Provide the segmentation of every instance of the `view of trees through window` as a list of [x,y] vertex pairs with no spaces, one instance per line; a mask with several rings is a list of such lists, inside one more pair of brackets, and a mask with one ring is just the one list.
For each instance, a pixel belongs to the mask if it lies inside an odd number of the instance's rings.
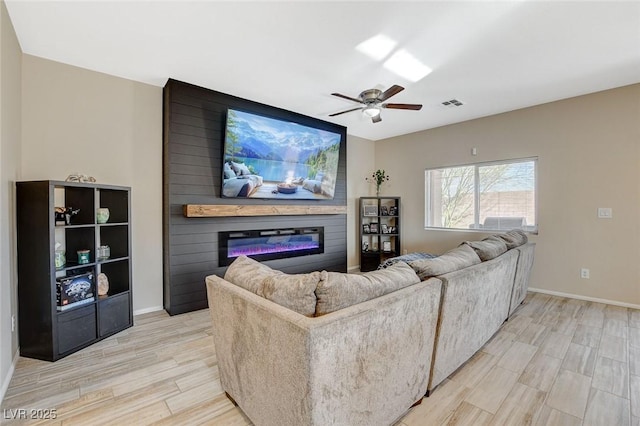
[[525,159],[506,162],[496,162],[426,170],[425,174],[426,194],[426,227],[458,229],[481,229],[504,230],[517,228],[533,231],[537,231],[536,204],[536,173],[537,159]]

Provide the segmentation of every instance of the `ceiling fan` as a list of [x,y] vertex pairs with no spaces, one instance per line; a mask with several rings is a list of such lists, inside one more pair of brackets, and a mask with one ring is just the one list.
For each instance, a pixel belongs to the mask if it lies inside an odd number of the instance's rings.
[[337,113],[331,114],[328,116],[335,116],[358,110],[362,110],[367,116],[371,117],[373,124],[381,121],[380,111],[384,108],[393,109],[420,110],[423,106],[419,104],[383,103],[388,99],[402,91],[404,87],[398,85],[394,85],[382,93],[380,89],[369,89],[361,92],[358,98],[351,97],[337,93],[332,93],[332,95],[359,103],[364,105]]

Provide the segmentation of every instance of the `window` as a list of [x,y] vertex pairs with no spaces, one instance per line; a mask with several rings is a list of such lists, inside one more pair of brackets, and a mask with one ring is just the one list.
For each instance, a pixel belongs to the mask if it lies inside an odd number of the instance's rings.
[[531,232],[537,232],[536,195],[537,158],[522,159],[425,170],[426,205],[425,210],[425,228],[501,230],[520,229]]

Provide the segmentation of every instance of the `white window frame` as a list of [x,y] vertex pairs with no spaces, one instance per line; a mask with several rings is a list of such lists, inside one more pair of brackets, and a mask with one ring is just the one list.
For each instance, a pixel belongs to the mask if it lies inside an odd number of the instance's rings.
[[[458,232],[484,232],[505,231],[499,229],[483,228],[479,226],[480,208],[480,168],[484,166],[489,166],[505,164],[512,164],[526,162],[534,162],[534,209],[535,223],[523,227],[523,231],[533,234],[538,234],[538,157],[527,157],[521,158],[501,160],[444,166],[434,167],[425,169],[425,203],[424,230],[442,230]],[[431,185],[429,172],[433,170],[439,170],[460,167],[474,167],[474,226],[467,228],[458,228],[438,227],[429,225],[432,211]]]

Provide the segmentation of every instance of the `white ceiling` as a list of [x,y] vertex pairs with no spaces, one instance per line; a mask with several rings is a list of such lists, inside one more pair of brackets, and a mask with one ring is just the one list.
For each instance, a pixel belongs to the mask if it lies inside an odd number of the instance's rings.
[[[640,82],[640,2],[477,1],[391,2],[370,1],[332,2],[292,1],[288,2],[140,1],[5,1],[24,53],[159,86],[172,78],[347,126],[349,134],[377,140],[584,94]],[[355,49],[361,42],[381,34],[397,42],[392,53],[403,48],[434,71],[418,82],[410,82],[383,67],[384,60],[374,60]],[[374,124],[359,111],[333,117],[329,115],[358,105],[330,95],[333,91],[354,97],[367,88],[386,89],[396,83],[407,89],[388,101],[424,104],[422,111],[382,110],[382,122]],[[463,107],[445,108],[440,103],[455,98],[464,101]]]

